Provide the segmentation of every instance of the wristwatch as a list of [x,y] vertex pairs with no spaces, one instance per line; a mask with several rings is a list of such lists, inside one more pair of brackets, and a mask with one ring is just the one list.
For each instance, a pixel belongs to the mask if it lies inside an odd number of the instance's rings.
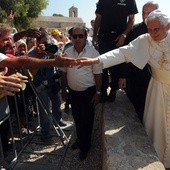
[[123,33],[122,35],[125,39],[127,37],[126,34]]
[[100,91],[96,91],[97,96],[98,95],[101,95],[101,92]]

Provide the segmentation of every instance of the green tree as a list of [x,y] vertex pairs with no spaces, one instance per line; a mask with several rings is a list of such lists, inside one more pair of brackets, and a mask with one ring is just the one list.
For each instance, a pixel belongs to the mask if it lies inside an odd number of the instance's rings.
[[42,10],[46,8],[49,2],[48,0],[0,0],[0,22],[4,22],[11,13],[11,10],[14,14],[14,17],[13,22],[10,23],[17,28],[19,30],[30,28],[32,25],[32,21],[36,18],[41,14]]

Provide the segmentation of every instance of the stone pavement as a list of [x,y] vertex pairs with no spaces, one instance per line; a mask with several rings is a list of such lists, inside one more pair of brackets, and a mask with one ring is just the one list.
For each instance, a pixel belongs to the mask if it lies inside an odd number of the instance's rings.
[[[68,146],[66,156],[61,167],[61,170],[101,170],[166,170],[160,161],[159,161],[155,151],[145,132],[143,125],[140,122],[138,118],[132,105],[124,92],[118,90],[117,94],[116,101],[111,103],[99,104],[96,108],[96,114],[93,133],[92,147],[88,156],[86,160],[81,162],[78,158],[78,150],[75,151],[71,150],[70,145],[74,142],[75,138],[75,129],[74,132]],[[35,157],[32,152],[28,157],[28,164],[24,164],[27,162],[22,153],[21,157],[25,160],[23,165],[22,161],[13,169],[20,170],[24,170],[29,169],[36,170],[40,169],[49,170],[58,169],[58,160],[59,156],[54,155],[59,154],[62,150],[59,144],[56,140],[56,145],[55,149],[50,149],[53,147],[45,147],[42,149],[38,148],[39,153],[45,150],[44,156],[40,155],[41,157]],[[71,114],[68,115],[64,114],[63,117],[65,121],[71,121]],[[36,149],[35,144],[30,146],[35,154]],[[34,164],[30,164],[30,159],[34,159]],[[55,156],[53,159],[51,155]],[[43,165],[39,164],[43,162]]]
[[104,116],[103,129],[103,168],[101,169],[116,170],[163,170],[165,169],[161,162],[158,159],[155,151],[145,132],[143,125],[141,124],[133,107],[126,95],[123,91],[118,91],[117,94],[116,101],[112,103],[105,103],[103,107],[103,118]]

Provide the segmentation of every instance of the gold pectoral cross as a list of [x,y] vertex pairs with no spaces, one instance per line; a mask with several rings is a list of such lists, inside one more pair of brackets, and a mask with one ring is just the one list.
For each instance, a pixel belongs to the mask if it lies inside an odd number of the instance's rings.
[[158,62],[160,66],[161,71],[162,70],[165,69],[164,65],[168,63],[167,59],[166,58],[165,53],[163,52],[161,57],[160,58],[159,62]]

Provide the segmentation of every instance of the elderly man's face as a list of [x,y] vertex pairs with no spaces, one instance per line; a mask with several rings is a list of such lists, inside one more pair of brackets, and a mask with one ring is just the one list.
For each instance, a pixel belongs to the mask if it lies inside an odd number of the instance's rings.
[[5,53],[7,53],[7,51],[13,48],[13,44],[12,39],[11,32],[6,32],[8,33],[2,33],[1,37],[0,38],[0,52]]
[[84,47],[86,43],[87,36],[85,34],[84,30],[80,29],[81,28],[77,28],[74,30],[73,31],[71,38],[71,39],[73,43],[76,48],[80,48],[80,49],[84,48]]
[[148,21],[147,25],[148,31],[150,35],[154,41],[160,41],[164,39],[167,35],[168,31],[168,26],[166,26],[162,25],[160,21],[156,19],[155,19],[151,21]]

